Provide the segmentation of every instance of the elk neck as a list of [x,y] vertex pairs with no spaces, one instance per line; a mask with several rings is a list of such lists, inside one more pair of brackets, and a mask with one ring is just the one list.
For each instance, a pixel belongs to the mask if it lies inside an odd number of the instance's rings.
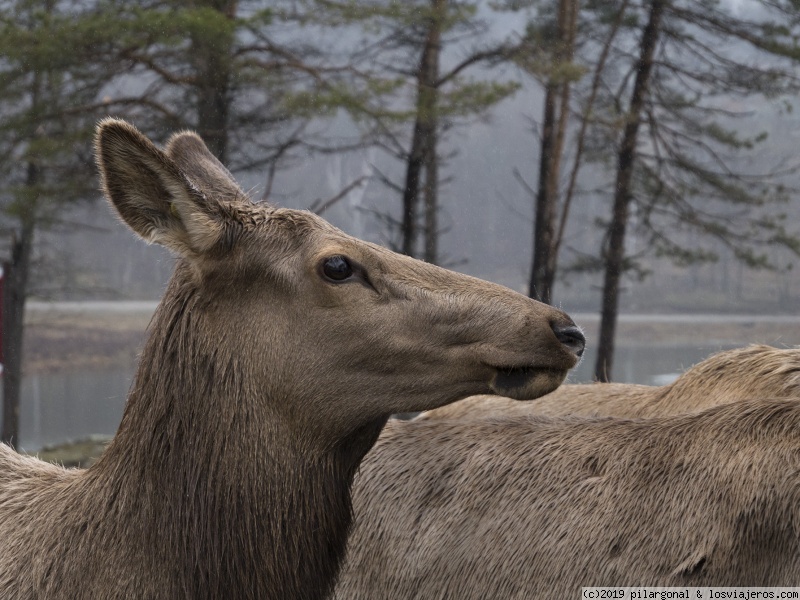
[[[276,412],[269,412],[275,402],[297,402],[292,398],[260,398],[237,359],[237,354],[215,346],[203,333],[196,291],[188,276],[174,277],[153,319],[118,434],[101,459],[89,470],[115,489],[114,497],[125,497],[135,535],[145,536],[144,547],[154,548],[182,581],[181,595],[196,598],[251,598],[321,599],[328,595],[338,572],[352,518],[350,487],[359,462],[376,441],[385,421],[371,423],[355,430],[334,447],[309,452],[310,441],[297,436],[298,428],[290,428]],[[137,531],[145,523],[151,530]]]

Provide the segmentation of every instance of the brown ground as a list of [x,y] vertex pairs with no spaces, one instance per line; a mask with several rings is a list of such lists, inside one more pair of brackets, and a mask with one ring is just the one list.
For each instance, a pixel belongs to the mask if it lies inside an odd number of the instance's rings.
[[92,436],[85,439],[66,442],[62,444],[44,447],[34,454],[43,460],[70,468],[80,467],[84,468],[90,466],[102,454],[110,439],[99,436]]
[[[99,313],[49,310],[29,311],[26,321],[24,352],[24,362],[26,373],[52,371],[81,367],[133,366],[142,345],[151,314],[147,311],[128,313]],[[700,346],[716,345],[729,346],[763,343],[779,346],[800,345],[800,326],[794,324],[766,323],[626,323],[623,318],[618,327],[617,345],[643,345],[662,346],[696,344]],[[590,345],[595,346],[597,338],[597,319],[581,322]]]
[[27,316],[23,349],[24,355],[24,369],[26,373],[59,371],[67,369],[134,365],[144,340],[145,332],[151,316],[149,312],[118,314],[107,313],[95,314],[76,312],[47,311],[30,311]]

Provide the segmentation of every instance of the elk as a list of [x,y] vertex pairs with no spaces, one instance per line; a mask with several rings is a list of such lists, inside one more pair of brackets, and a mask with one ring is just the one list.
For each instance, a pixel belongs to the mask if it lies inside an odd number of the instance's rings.
[[96,152],[105,194],[124,222],[143,240],[162,244],[177,254],[176,268],[151,323],[118,432],[100,459],[86,470],[68,470],[19,455],[0,445],[0,596],[5,600],[60,599],[322,599],[330,594],[345,547],[351,516],[350,488],[355,471],[391,413],[432,408],[469,395],[491,391],[525,400],[553,390],[576,362],[585,342],[579,330],[564,313],[501,287],[423,263],[348,236],[311,213],[252,203],[198,136],[184,131],[172,137],[163,151],[128,123],[110,118],[98,125]]
[[800,586],[800,402],[796,399],[744,400],[698,412],[641,420],[606,418],[525,416],[466,420],[392,421],[363,463],[354,487],[355,527],[349,543],[350,551],[334,596],[339,600],[485,599],[578,598],[581,586]]
[[653,386],[613,383],[578,384],[564,385],[533,403],[516,403],[500,397],[485,395],[471,397],[421,414],[416,419],[434,419],[482,418],[490,415],[507,417],[528,414],[559,416],[563,415],[612,416],[630,418],[646,418],[695,411],[748,398],[800,398],[800,348],[782,349],[756,344],[720,352],[691,367],[675,381],[665,386]]

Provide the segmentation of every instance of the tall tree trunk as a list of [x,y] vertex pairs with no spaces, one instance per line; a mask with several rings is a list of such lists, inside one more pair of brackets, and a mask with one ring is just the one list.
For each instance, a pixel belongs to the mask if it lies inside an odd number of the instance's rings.
[[435,144],[436,113],[435,109],[436,105],[442,28],[448,0],[431,0],[431,12],[430,21],[423,47],[417,74],[417,91],[416,114],[411,146],[408,157],[403,197],[402,231],[403,235],[402,252],[410,256],[416,256],[418,233],[418,211],[421,176],[430,147]]
[[[227,85],[227,81],[218,72],[202,81],[198,89],[197,126],[198,133],[204,140],[213,154],[223,163],[227,164],[228,121],[229,103]],[[215,60],[208,60],[209,74],[213,72]]]
[[[582,165],[587,133],[596,98],[601,86],[602,76],[612,45],[627,12],[630,0],[622,0],[612,23],[596,64],[590,87],[590,91],[581,115],[579,128],[576,138],[572,166],[562,204],[554,246],[553,256],[557,257],[564,235],[570,211],[572,200],[574,198],[578,174]],[[573,24],[573,41],[575,33],[575,24]]]
[[402,202],[403,211],[402,218],[402,253],[412,257],[416,255],[418,217],[417,212],[419,183],[423,164],[423,140],[425,136],[422,123],[418,112],[412,137],[411,148],[407,159],[406,174]]
[[529,296],[550,304],[556,274],[558,243],[556,236],[557,209],[559,201],[559,184],[564,144],[568,122],[571,83],[559,70],[573,59],[578,8],[576,0],[560,0],[557,23],[558,37],[553,59],[553,66],[556,72],[546,84],[539,169],[539,184],[536,198],[533,251],[533,261],[529,283]]
[[648,21],[643,33],[640,48],[640,54],[625,127],[618,154],[618,166],[612,215],[608,230],[604,257],[605,267],[598,352],[594,376],[597,381],[607,382],[611,379],[619,298],[619,286],[624,264],[625,236],[629,213],[632,180],[636,156],[636,146],[641,117],[647,97],[654,56],[660,33],[662,16],[668,0],[652,0]]
[[438,264],[438,176],[437,129],[435,121],[431,133],[431,142],[426,154],[425,169],[424,203],[425,207],[425,232],[424,261],[433,264]]
[[427,80],[433,83],[426,99],[427,104],[425,108],[428,121],[428,141],[426,149],[424,167],[425,171],[424,200],[425,229],[424,260],[432,264],[438,264],[438,126],[438,92],[439,66],[441,46],[442,25],[445,15],[447,0],[432,0],[433,17],[428,38],[429,51],[427,56],[426,75]]
[[557,198],[554,190],[550,187],[555,179],[552,175],[553,163],[556,95],[558,86],[551,80],[546,87],[542,131],[539,172],[539,185],[536,198],[534,230],[533,261],[529,285],[529,296],[545,303],[551,303],[552,282],[548,270],[548,260],[551,249],[554,230],[555,205]]
[[[19,419],[22,370],[24,315],[35,227],[35,200],[32,199],[29,205],[24,206],[21,217],[21,227],[12,238],[10,258],[4,265],[4,274],[2,322],[3,377],[3,417],[1,438],[4,443],[11,445],[17,444],[19,439]],[[26,185],[33,194],[40,177],[39,168],[34,162],[29,162],[27,169]]]
[[[197,130],[212,152],[223,164],[227,164],[229,120],[231,96],[230,90],[231,74],[231,54],[234,41],[233,36],[233,26],[229,31],[215,36],[198,36],[192,40],[192,51],[197,71]],[[211,0],[206,5],[220,13],[220,19],[227,19],[230,23],[236,17],[237,0]]]
[[[34,235],[37,217],[38,189],[42,175],[37,156],[29,156],[26,168],[25,187],[14,200],[18,203],[16,215],[19,220],[19,228],[12,231],[10,258],[4,262],[4,278],[2,308],[3,400],[3,419],[0,441],[10,445],[17,444],[19,439],[19,420],[22,372],[24,316]],[[38,71],[33,74],[30,91],[29,131],[28,136],[31,143],[41,135],[42,127],[40,116],[43,110],[42,91],[44,74]],[[52,12],[52,3],[46,9]]]

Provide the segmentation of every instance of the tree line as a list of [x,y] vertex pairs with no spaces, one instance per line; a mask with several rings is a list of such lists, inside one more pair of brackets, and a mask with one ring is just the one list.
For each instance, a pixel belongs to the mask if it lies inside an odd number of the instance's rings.
[[[441,264],[439,207],[446,188],[448,163],[458,159],[446,152],[448,136],[487,115],[505,98],[522,93],[544,98],[530,145],[538,147],[538,162],[509,172],[529,194],[534,216],[528,295],[552,304],[559,276],[581,271],[603,273],[603,286],[596,380],[610,380],[621,281],[645,278],[644,257],[656,256],[684,266],[717,260],[719,242],[750,268],[787,269],[792,263],[775,264],[766,250],[781,246],[789,257],[800,255],[800,239],[787,217],[795,168],[792,155],[764,170],[753,162],[767,140],[744,126],[754,107],[770,103],[789,111],[791,95],[797,91],[798,9],[790,0],[754,0],[747,4],[689,0],[504,0],[496,2],[441,0],[276,0],[270,3],[226,0],[0,0],[0,211],[6,279],[3,312],[4,405],[2,439],[13,442],[17,436],[22,347],[22,323],[37,232],[58,226],[70,205],[96,198],[91,142],[96,119],[109,114],[130,119],[156,140],[182,128],[194,128],[232,171],[258,174],[262,197],[269,198],[277,175],[313,154],[342,154],[370,147],[397,167],[390,172],[372,171],[392,199],[381,218],[396,233],[396,250]],[[608,214],[597,223],[604,241],[590,252],[567,247],[566,226],[589,192],[607,199]],[[361,176],[310,208],[323,213],[361,182]],[[353,134],[345,137],[329,135],[330,123],[345,118]],[[646,242],[633,250],[627,240],[632,231]],[[587,166],[603,177],[585,177]]]

